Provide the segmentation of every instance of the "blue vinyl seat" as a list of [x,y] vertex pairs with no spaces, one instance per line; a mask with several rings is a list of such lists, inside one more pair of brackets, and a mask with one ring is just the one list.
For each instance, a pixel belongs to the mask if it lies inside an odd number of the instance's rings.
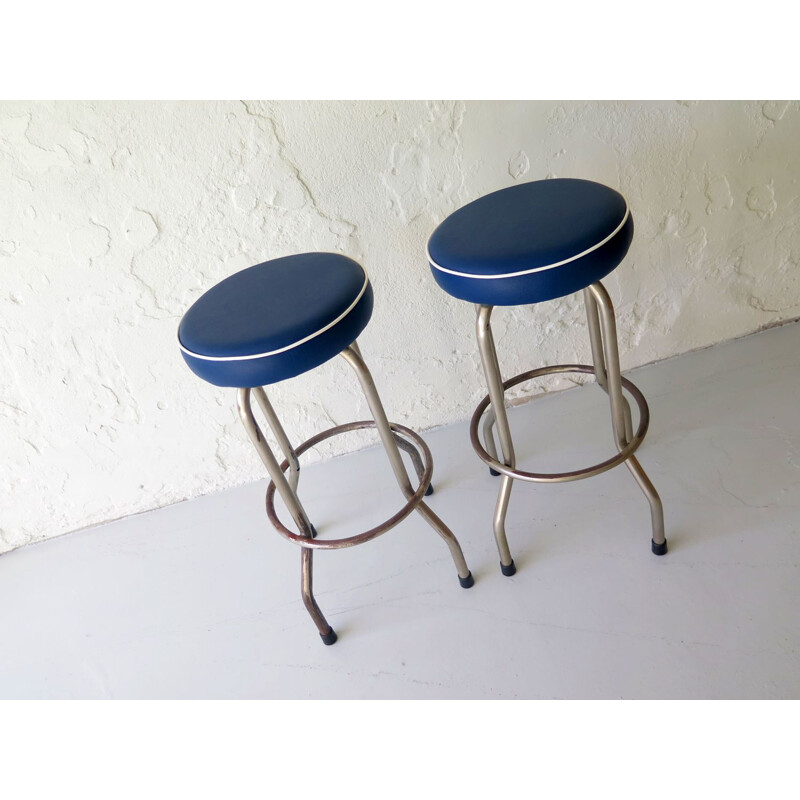
[[603,278],[619,264],[627,253],[633,234],[633,222],[626,199],[618,192],[604,185],[581,179],[550,179],[515,185],[484,196],[455,211],[436,228],[428,243],[428,257],[435,280],[444,291],[460,299],[480,304],[505,306],[537,303],[574,293]]
[[364,268],[352,259],[333,253],[305,253],[272,260],[235,273],[204,293],[188,310],[180,323],[178,336],[183,358],[193,372],[206,381],[218,386],[246,388],[268,385],[306,372],[334,357],[353,342],[367,325],[373,309],[373,292]]

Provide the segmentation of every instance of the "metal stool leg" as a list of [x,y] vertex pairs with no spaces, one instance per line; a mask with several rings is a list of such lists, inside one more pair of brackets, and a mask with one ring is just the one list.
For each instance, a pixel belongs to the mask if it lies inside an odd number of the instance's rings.
[[[256,387],[252,391],[255,395],[259,405],[289,464],[290,469],[288,481],[292,490],[297,493],[300,465],[299,460],[281,424],[279,419],[266,394],[263,387]],[[317,534],[316,527],[309,523],[312,537],[316,538]]]
[[[503,464],[515,468],[515,455],[504,402],[504,391],[490,321],[493,306],[478,305],[477,310],[477,339],[492,408],[503,455]],[[516,568],[509,547],[505,530],[505,522],[512,486],[513,478],[503,474],[501,481],[493,522],[494,533],[500,557],[502,573],[507,576],[515,574]]]
[[[415,491],[410,481],[398,449],[397,442],[392,432],[382,404],[371,375],[361,355],[358,346],[355,342],[340,353],[353,368],[359,380],[396,479],[404,495],[409,499]],[[468,588],[473,585],[474,581],[456,537],[434,512],[424,502],[420,502],[416,509],[445,541],[449,548],[457,569],[460,583],[463,587]]]
[[[608,386],[603,349],[603,343],[597,305],[593,295],[588,287],[583,292],[590,338],[593,364],[597,382],[608,395]],[[630,406],[623,394],[623,404],[626,444],[632,440],[633,434]]]
[[[399,448],[408,454],[411,459],[413,467],[420,482],[422,481],[425,471],[425,467],[419,452],[412,444],[393,432],[393,434],[396,444]],[[432,482],[425,491],[425,496],[430,496],[434,491]]]
[[289,483],[293,491],[297,491],[300,467],[299,460],[262,386],[252,390],[263,413],[285,456],[289,462],[290,468]]
[[[483,427],[483,437],[486,449],[489,454],[493,459],[497,460],[498,456],[493,431],[493,427],[495,423],[495,415],[493,407],[490,407],[485,416]],[[491,476],[496,477],[501,474],[490,466],[489,471]]]
[[[282,427],[263,390],[259,388],[254,390],[267,420],[292,467],[294,474],[292,486],[286,478],[265,439],[252,412],[250,399],[251,388],[240,388],[237,395],[237,406],[240,418],[279,493],[296,524],[301,535],[310,538],[314,536],[314,529],[295,491],[299,466],[295,469],[292,458],[297,462],[296,456]],[[324,643],[329,646],[336,641],[336,634],[322,613],[313,596],[312,585],[312,572],[313,558],[311,550],[303,547],[301,561],[301,591],[304,604],[316,626]]]
[[[632,440],[630,410],[622,393],[622,389],[615,316],[612,302],[607,292],[600,282],[595,282],[586,291],[590,334],[596,373],[602,386],[597,367],[599,358],[604,360],[605,387],[610,400],[612,420],[617,446],[621,450]],[[625,463],[650,503],[652,527],[652,552],[661,556],[667,552],[664,524],[663,507],[659,495],[635,456],[631,455]],[[598,347],[597,339],[602,326],[602,348]],[[598,308],[600,319],[598,323],[597,318]],[[593,311],[596,324],[592,320]]]
[[308,612],[317,626],[322,642],[326,645],[333,645],[337,640],[337,634],[327,622],[318,605],[313,595],[313,550],[304,547],[301,552],[301,593],[304,604]]

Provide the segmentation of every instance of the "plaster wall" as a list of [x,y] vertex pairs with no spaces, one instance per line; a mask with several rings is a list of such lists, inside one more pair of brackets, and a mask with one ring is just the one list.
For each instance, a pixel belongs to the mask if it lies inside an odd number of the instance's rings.
[[[263,470],[236,417],[233,392],[204,385],[185,368],[175,343],[181,313],[205,290],[238,269],[278,256],[314,249],[344,252],[367,266],[377,295],[374,317],[360,342],[392,419],[420,430],[466,418],[484,393],[473,335],[474,310],[437,290],[425,261],[425,243],[431,231],[450,211],[483,194],[516,182],[554,176],[589,178],[622,190],[637,222],[630,256],[605,282],[617,307],[623,369],[733,338],[800,315],[800,102],[187,102],[183,103],[80,102],[0,103],[0,551],[263,477]],[[589,359],[589,350],[579,295],[548,303],[496,312],[493,325],[506,376],[542,364]],[[337,360],[281,385],[270,393],[292,439],[299,442],[321,428],[369,415],[346,363]],[[328,442],[315,457],[328,457],[371,441],[354,435]],[[564,378],[520,386],[516,399],[570,385]]]

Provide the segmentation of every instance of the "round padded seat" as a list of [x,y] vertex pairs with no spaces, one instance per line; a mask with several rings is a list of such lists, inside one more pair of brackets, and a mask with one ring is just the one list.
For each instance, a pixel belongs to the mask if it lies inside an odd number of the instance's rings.
[[225,279],[202,295],[185,314],[179,326],[178,336],[183,358],[192,371],[206,381],[218,386],[249,388],[271,384],[306,372],[332,358],[352,343],[367,325],[373,309],[373,294],[365,269],[352,259],[333,253],[307,253],[272,260],[241,271]]
[[576,292],[601,279],[615,268],[626,255],[633,236],[633,222],[626,199],[615,190],[598,183],[577,179],[549,179],[519,184],[484,196],[454,212],[439,225],[428,241],[428,257],[435,280],[444,291],[458,298],[482,305],[515,305],[541,302]]

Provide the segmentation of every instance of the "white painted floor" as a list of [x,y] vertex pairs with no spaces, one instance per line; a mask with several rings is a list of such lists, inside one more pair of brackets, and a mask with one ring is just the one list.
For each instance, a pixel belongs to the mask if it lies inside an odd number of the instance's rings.
[[[334,647],[323,647],[299,597],[299,550],[272,530],[264,514],[265,481],[59,538],[0,556],[0,698],[799,698],[800,683],[800,324],[794,324],[631,372],[651,404],[652,428],[638,456],[664,499],[670,552],[661,559],[650,554],[649,506],[624,467],[588,480],[553,486],[514,485],[508,522],[509,538],[519,571],[513,578],[502,577],[490,526],[497,484],[470,450],[466,423],[427,433],[435,463],[432,507],[457,533],[477,582],[471,590],[461,589],[445,545],[416,513],[377,541],[351,550],[317,553],[315,579],[318,602],[340,636]],[[600,460],[612,451],[607,399],[594,384],[537,400],[510,412],[519,461],[530,469],[557,470]],[[300,493],[322,536],[336,537],[364,529],[395,512],[400,500],[382,451],[376,448],[303,470]]]

